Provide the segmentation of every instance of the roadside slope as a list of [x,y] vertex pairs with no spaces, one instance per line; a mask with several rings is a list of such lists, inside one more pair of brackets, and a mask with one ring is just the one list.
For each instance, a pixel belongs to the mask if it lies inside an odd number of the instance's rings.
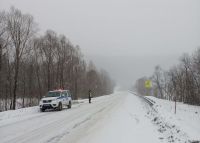
[[[199,127],[200,119],[200,107],[181,103],[182,102],[177,102],[177,107],[176,105],[177,110],[175,115],[174,113],[175,109],[175,105],[174,101],[170,101],[156,98],[151,96],[146,96],[146,98],[148,98],[154,101],[154,103],[153,107],[157,112],[158,113],[154,115],[154,118],[156,118],[160,120],[159,122],[166,122],[164,123],[168,125],[168,129],[171,125],[170,133],[171,132],[173,131],[173,136],[180,136],[182,133],[182,137],[180,138],[186,137],[192,142],[200,142],[200,125]],[[163,127],[163,133],[167,132],[167,128],[165,131]],[[157,122],[159,121],[154,121]],[[176,129],[176,132],[174,132],[175,131]]]

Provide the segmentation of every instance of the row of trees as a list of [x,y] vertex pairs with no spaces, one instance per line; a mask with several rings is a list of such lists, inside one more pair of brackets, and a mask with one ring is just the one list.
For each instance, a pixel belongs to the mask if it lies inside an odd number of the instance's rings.
[[59,35],[52,30],[48,30],[42,35],[38,36],[37,31],[37,26],[32,16],[28,14],[24,14],[19,10],[13,7],[8,12],[2,11],[0,13],[0,111],[17,108],[16,106],[24,107],[29,106],[36,105],[42,96],[43,96],[50,90],[61,88],[71,90],[74,99],[87,97],[87,93],[90,88],[93,92],[93,96],[98,96],[113,93],[114,82],[110,78],[107,72],[103,70],[99,71],[97,70],[92,62],[87,65],[80,50],[79,46],[75,46],[63,35]]
[[[195,105],[200,105],[200,48],[190,55],[188,54],[183,54],[180,59],[180,63],[177,65],[171,68],[167,71],[164,71],[160,66],[156,66],[153,75],[150,77],[143,77],[137,80],[135,85],[135,89],[138,93],[142,95],[146,95],[147,93],[151,95],[170,100],[174,100]],[[148,90],[149,89],[145,89],[144,84],[147,79],[150,79],[152,82],[152,88]]]

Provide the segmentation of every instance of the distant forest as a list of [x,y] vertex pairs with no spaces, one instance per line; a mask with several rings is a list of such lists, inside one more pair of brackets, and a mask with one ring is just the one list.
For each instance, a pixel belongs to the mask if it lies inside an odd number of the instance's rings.
[[[151,77],[142,77],[137,80],[133,89],[137,91],[140,95],[150,95],[158,97],[163,99],[174,100],[194,105],[200,105],[200,48],[198,48],[194,53],[190,55],[185,53],[180,57],[180,61],[178,65],[174,66],[167,71],[163,70],[160,66],[156,66],[154,72]],[[152,82],[152,86],[150,89],[146,89],[144,85],[146,80],[151,80]]]
[[33,16],[23,13],[18,9],[11,7],[9,11],[0,11],[0,111],[4,111],[6,110],[20,108],[37,105],[39,100],[50,90],[62,88],[63,89],[69,89],[72,93],[73,99],[84,98],[88,97],[88,90],[91,89],[93,96],[99,96],[109,94],[111,94],[115,85],[114,81],[110,78],[108,73],[104,70],[98,70],[92,62],[88,64],[85,60],[79,46],[73,45],[65,35],[61,35],[51,30],[47,30],[44,34],[40,35],[38,34],[38,26],[35,22]]

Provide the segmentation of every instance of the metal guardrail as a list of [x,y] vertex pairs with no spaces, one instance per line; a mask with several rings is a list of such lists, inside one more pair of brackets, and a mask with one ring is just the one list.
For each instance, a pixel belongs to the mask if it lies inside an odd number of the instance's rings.
[[147,103],[151,106],[153,106],[155,103],[156,102],[151,99],[145,96],[139,96],[137,93],[130,90],[129,91],[130,93],[135,95],[141,98]]
[[152,106],[156,103],[155,102],[147,97],[143,96],[141,97],[151,106]]

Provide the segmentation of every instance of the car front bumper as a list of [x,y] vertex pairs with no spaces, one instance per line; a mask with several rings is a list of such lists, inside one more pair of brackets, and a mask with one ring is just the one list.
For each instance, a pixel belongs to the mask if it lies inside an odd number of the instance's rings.
[[41,104],[39,105],[40,109],[54,109],[58,107],[58,104],[56,103],[44,103],[46,104]]

